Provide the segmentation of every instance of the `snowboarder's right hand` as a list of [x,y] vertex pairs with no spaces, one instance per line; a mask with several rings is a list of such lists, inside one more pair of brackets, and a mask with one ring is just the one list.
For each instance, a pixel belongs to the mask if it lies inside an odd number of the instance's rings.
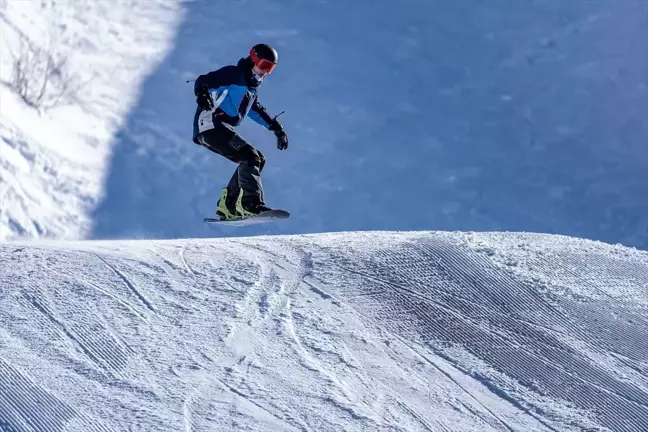
[[214,108],[214,104],[212,98],[210,94],[207,86],[203,84],[199,87],[196,100],[199,108],[205,111],[210,111]]

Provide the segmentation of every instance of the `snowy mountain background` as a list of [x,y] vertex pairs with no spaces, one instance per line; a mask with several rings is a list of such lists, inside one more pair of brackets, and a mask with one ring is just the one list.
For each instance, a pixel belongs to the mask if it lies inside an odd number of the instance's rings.
[[273,114],[285,110],[282,120],[292,142],[287,152],[277,152],[273,135],[248,121],[240,131],[269,158],[264,177],[268,204],[292,210],[293,218],[287,223],[245,229],[245,235],[376,229],[507,230],[565,234],[646,248],[648,244],[648,149],[648,88],[648,22],[646,0],[548,2],[458,2],[382,1],[146,1],[43,1],[2,2],[2,81],[11,79],[11,54],[21,33],[45,47],[55,34],[60,50],[70,55],[69,64],[86,85],[72,103],[41,113],[27,106],[6,86],[1,86],[0,161],[0,238],[31,237],[80,238],[167,238],[241,235],[241,231],[202,226],[201,217],[214,213],[217,195],[235,167],[190,141],[194,99],[188,79],[240,59],[254,42],[264,41],[276,45],[281,57],[277,70],[261,88],[261,100]]
[[[83,0],[67,2],[45,0],[41,1],[17,1],[0,3],[0,180],[0,239],[30,237],[85,238],[92,231],[92,212],[101,200],[109,168],[114,136],[123,126],[131,105],[137,101],[142,81],[172,42],[173,25],[180,19],[179,9],[167,1],[127,2]],[[25,56],[32,64],[43,65],[50,56],[64,59],[74,87],[52,109],[38,110],[18,96],[12,86],[15,62]],[[36,69],[32,75],[37,93],[45,80],[42,70]],[[56,83],[50,78],[51,91],[46,92],[45,103],[59,95]]]

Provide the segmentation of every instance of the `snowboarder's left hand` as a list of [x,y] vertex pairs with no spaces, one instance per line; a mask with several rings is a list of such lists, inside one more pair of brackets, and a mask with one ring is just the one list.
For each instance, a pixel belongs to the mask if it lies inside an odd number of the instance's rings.
[[288,148],[288,138],[277,118],[275,116],[269,130],[273,131],[277,139],[277,148],[280,150],[284,150]]
[[288,148],[288,138],[286,134],[283,130],[279,130],[274,132],[277,139],[277,148],[280,150],[284,150]]

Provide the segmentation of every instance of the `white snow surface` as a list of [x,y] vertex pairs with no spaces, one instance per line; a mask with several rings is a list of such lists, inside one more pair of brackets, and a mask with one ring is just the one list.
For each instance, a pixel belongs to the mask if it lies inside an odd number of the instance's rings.
[[[172,42],[175,27],[182,18],[181,10],[176,0],[117,1],[76,0],[71,1],[40,0],[0,2],[0,239],[27,237],[83,238],[92,225],[90,212],[101,199],[114,134],[123,127],[124,118],[133,103],[137,101],[140,84],[164,57]],[[64,99],[52,109],[40,110],[26,104],[7,84],[12,81],[14,58],[21,53],[21,39],[30,41],[35,46],[68,57],[68,71],[77,77],[74,88],[79,88],[76,96]]]
[[[648,249],[648,183],[645,174],[648,163],[648,49],[648,12],[646,0],[588,0],[513,2],[509,0],[474,1],[310,0],[0,0],[0,83],[11,79],[14,54],[19,52],[21,35],[43,49],[51,47],[69,57],[69,70],[81,77],[82,90],[62,106],[40,112],[25,104],[6,84],[0,84],[0,239],[32,238],[83,239],[220,237],[238,235],[238,231],[197,223],[213,213],[221,188],[227,183],[236,166],[192,142],[192,121],[196,106],[191,83],[197,76],[238,61],[254,43],[267,42],[278,48],[281,64],[258,92],[272,116],[286,111],[281,118],[291,142],[288,152],[276,152],[274,136],[249,120],[240,125],[241,135],[265,154],[264,189],[268,205],[292,211],[287,223],[246,228],[244,234],[293,234],[363,230],[529,231],[569,235]],[[394,203],[407,202],[408,212],[394,218]],[[330,208],[344,208],[345,218],[326,217]]]
[[558,236],[510,233],[352,232],[324,234],[206,239],[71,242],[39,240],[0,244],[0,431],[298,431],[648,431],[648,253],[630,248]]

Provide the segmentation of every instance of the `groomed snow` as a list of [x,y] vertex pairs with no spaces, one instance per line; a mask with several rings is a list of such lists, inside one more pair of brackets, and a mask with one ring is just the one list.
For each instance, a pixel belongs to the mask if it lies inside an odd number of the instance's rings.
[[202,431],[225,430],[274,431],[644,431],[648,429],[648,253],[628,248],[563,237],[526,234],[403,232],[360,232],[316,235],[154,241],[16,242],[0,245],[0,431]]

